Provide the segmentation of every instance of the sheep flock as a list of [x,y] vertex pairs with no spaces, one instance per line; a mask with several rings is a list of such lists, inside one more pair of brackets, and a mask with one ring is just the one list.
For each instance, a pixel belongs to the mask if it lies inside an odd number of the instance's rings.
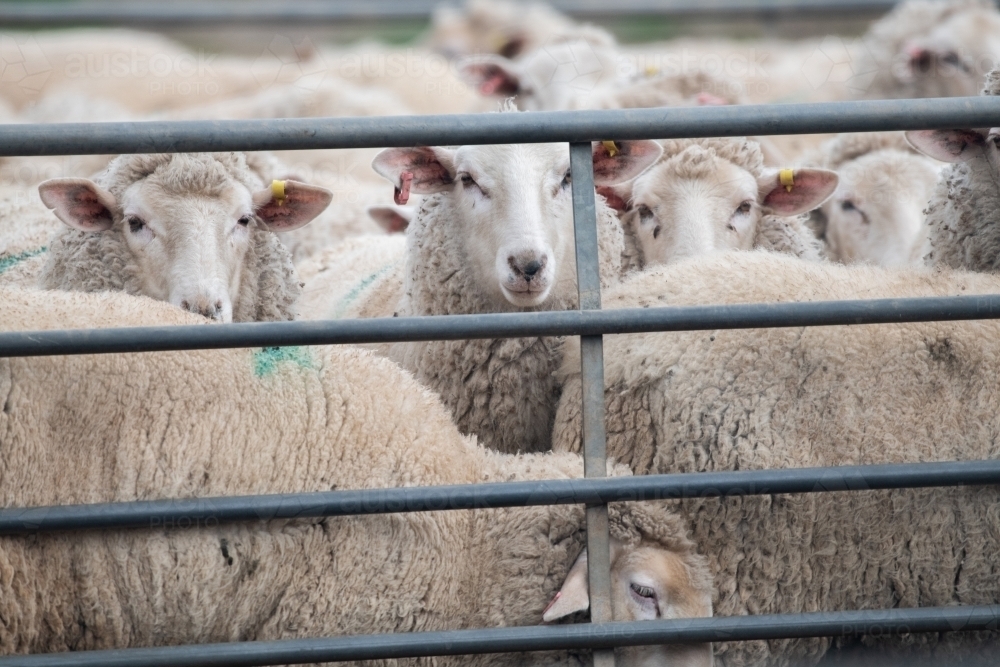
[[[535,312],[579,308],[569,149],[564,143],[0,158],[0,332]],[[415,116],[433,114],[534,115],[542,112],[857,100],[1000,95],[1000,11],[989,0],[905,0],[854,34],[764,38],[685,35],[635,41],[532,0],[469,0],[436,8],[425,31],[405,45],[281,36],[259,45],[132,30],[83,28],[0,32],[0,125],[89,122]],[[577,337],[539,337],[0,359],[0,508],[583,477],[581,353]],[[0,537],[0,655],[580,622],[590,608],[584,506],[552,505],[205,525]],[[674,139],[609,137],[592,145],[600,281],[604,309],[1000,294],[1000,118],[995,126],[855,134]],[[1000,323],[978,321],[607,335],[604,376],[609,476],[997,459],[1000,453]],[[632,502],[610,505],[612,612],[615,621],[1000,604],[1000,486],[980,486]],[[1000,626],[991,631],[797,638],[617,648],[616,663],[626,667],[788,667],[851,664],[996,664]],[[588,650],[383,660],[384,665],[586,665]]]

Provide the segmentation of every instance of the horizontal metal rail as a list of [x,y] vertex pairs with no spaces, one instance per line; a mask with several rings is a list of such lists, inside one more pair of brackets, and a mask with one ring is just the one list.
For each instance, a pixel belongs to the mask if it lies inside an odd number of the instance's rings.
[[0,657],[0,667],[240,667],[510,652],[613,648],[619,646],[759,640],[821,636],[838,637],[877,634],[881,636],[921,632],[960,632],[997,630],[1000,625],[1000,606],[994,605],[980,606],[851,611],[625,622],[520,627],[251,642],[110,650]]
[[134,122],[0,125],[0,156],[282,150],[556,142],[578,142],[619,139],[708,137],[993,127],[1000,125],[1000,96],[907,100],[881,100],[818,103],[691,107],[663,107],[642,109],[532,112],[515,114],[466,114],[415,116],[272,119],[212,121],[154,121]]
[[[381,20],[427,20],[441,0],[325,0],[297,0],[293,2],[267,2],[256,0],[156,3],[146,0],[141,2],[101,1],[59,2],[0,2],[0,27],[58,27],[79,25],[110,26],[210,27],[215,28],[252,24],[275,25],[303,24],[314,28],[334,23]],[[620,0],[612,4],[602,0],[549,0],[549,4],[569,15],[585,19],[616,18],[635,16],[686,17],[697,16],[785,16],[856,13],[875,14],[889,11],[896,0],[704,0]]]
[[335,516],[567,504],[594,504],[710,497],[724,497],[980,485],[1000,485],[1000,460],[824,467],[771,470],[734,471],[458,485],[239,496],[0,509],[0,536],[68,530],[142,528],[188,528],[232,522],[329,517]]
[[566,311],[281,322],[37,331],[10,331],[0,333],[0,358],[12,357],[308,345],[378,343],[410,341],[614,334],[653,332],[843,325],[993,319],[1000,318],[1000,295],[977,295],[973,296],[751,304],[581,311]]

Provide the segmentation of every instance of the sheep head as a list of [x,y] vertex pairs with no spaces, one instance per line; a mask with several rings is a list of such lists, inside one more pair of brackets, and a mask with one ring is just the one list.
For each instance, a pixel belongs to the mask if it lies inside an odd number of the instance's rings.
[[232,321],[233,305],[253,252],[253,234],[268,231],[288,231],[305,225],[326,208],[332,196],[328,190],[292,181],[279,181],[267,187],[239,180],[208,156],[174,156],[133,181],[116,188],[117,196],[97,183],[83,178],[49,179],[38,186],[41,199],[67,226],[86,232],[120,234],[125,250],[139,268],[142,294],[222,322]]
[[[415,194],[445,193],[459,222],[454,229],[477,288],[497,302],[524,308],[543,306],[557,283],[573,283],[573,228],[569,156],[565,144],[538,144],[532,145],[468,146],[456,148],[427,147],[385,150],[374,159],[373,168],[400,190],[406,182]],[[663,150],[653,141],[618,142],[612,156],[602,142],[593,144],[595,184],[601,185],[620,183],[640,173],[657,159]]]
[[[627,545],[616,539],[611,539],[611,598],[614,621],[633,621],[712,617],[711,592],[706,583],[678,554],[652,543],[641,542],[637,545]],[[627,667],[638,667],[642,665],[669,665],[677,667],[712,667],[713,657],[711,644],[624,647],[616,650],[617,663]],[[543,621],[551,622],[589,608],[588,559],[585,549],[569,571],[560,590],[543,613]]]
[[748,250],[752,248],[761,218],[766,215],[788,216],[808,211],[822,203],[835,189],[838,179],[836,173],[822,169],[777,170],[761,168],[752,170],[719,156],[715,150],[695,144],[689,146],[651,169],[633,182],[601,192],[611,204],[623,210],[623,224],[636,239],[645,265],[665,264],[689,257],[727,250]]

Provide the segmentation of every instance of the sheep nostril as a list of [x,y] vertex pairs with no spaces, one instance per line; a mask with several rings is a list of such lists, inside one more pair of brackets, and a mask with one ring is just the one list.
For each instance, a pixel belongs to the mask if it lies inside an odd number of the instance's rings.
[[219,312],[222,310],[223,306],[221,299],[215,302],[215,306],[214,306],[216,311]]
[[521,269],[526,278],[531,278],[535,276],[541,268],[542,264],[538,261],[533,260],[524,265]]
[[181,308],[185,310],[191,310],[190,303],[186,300],[182,300],[180,304]]

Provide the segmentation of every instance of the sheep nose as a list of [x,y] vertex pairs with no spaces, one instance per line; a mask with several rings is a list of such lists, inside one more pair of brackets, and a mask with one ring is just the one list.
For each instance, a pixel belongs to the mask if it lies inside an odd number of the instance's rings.
[[546,265],[548,256],[544,255],[540,257],[532,256],[519,258],[512,255],[508,259],[508,264],[516,275],[523,278],[528,281],[535,277]]
[[215,320],[221,319],[223,308],[223,303],[221,299],[217,299],[213,302],[208,298],[199,298],[193,301],[185,300],[181,300],[181,308],[190,312],[196,313],[208,318]]
[[930,70],[934,56],[930,50],[918,47],[910,47],[908,50],[909,61],[911,68],[921,72],[926,72]]

